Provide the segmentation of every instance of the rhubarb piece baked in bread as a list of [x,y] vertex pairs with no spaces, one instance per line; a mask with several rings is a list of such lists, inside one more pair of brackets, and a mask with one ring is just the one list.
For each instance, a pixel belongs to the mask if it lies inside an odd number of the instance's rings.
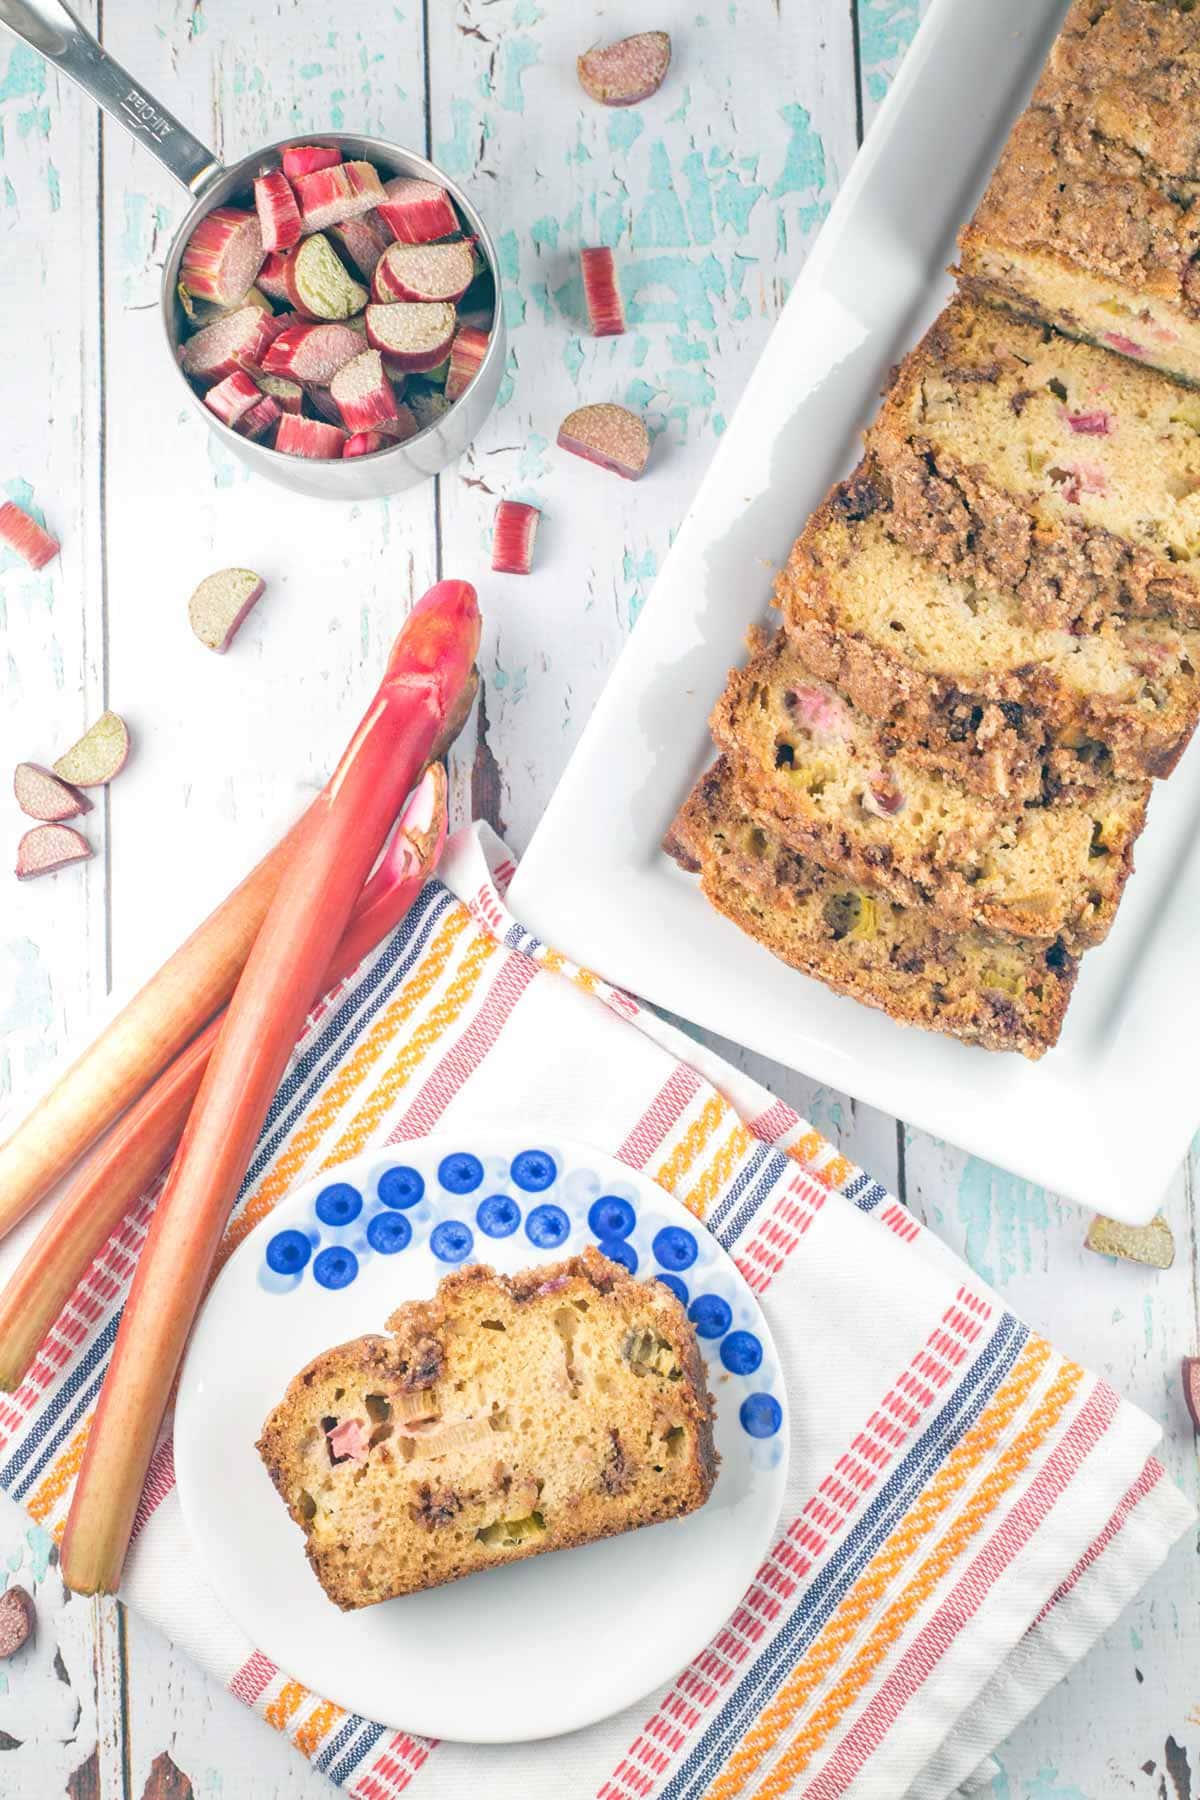
[[841,993],[884,1012],[897,1021],[939,1031],[993,1050],[1011,1050],[1035,1060],[1056,1042],[1075,979],[1077,962],[1059,939],[1051,944],[976,928],[959,933],[948,930],[926,908],[901,905],[875,886],[853,885],[785,846],[776,834],[747,818],[724,758],[700,779],[672,826],[664,847],[684,868],[700,874],[703,892],[712,905],[779,958]]
[[694,1332],[679,1301],[661,1282],[641,1282],[589,1247],[582,1255],[508,1278],[476,1265],[445,1276],[432,1301],[402,1305],[387,1322],[391,1336],[368,1336],[326,1351],[298,1374],[266,1421],[258,1447],[272,1480],[304,1534],[310,1564],[329,1598],[345,1611],[450,1581],[479,1570],[680,1516],[705,1504],[715,1479],[712,1408]]
[[736,785],[748,814],[792,847],[853,883],[872,883],[905,905],[926,905],[953,929],[975,924],[1048,940],[1061,936],[1074,948],[1101,941],[1111,924],[1132,864],[1132,846],[1143,825],[1150,783],[1108,782],[1094,792],[1074,797],[1069,791],[1039,805],[992,801],[892,750],[875,722],[816,677],[783,631],[770,642],[760,641],[748,666],[732,673],[711,720],[714,737],[729,759]]
[[1156,176],[1138,154],[1044,108],[1031,108],[1017,121],[977,211],[960,239],[960,284],[972,294],[1044,320],[1069,335],[1091,341],[1192,382],[1200,382],[1200,184]]
[[997,583],[1017,594],[1034,620],[1049,626],[1089,630],[1107,614],[1171,616],[1190,629],[1200,624],[1200,396],[1154,372],[962,296],[944,311],[902,365],[866,442],[872,478],[881,482],[891,506],[887,528],[912,549],[969,580]]
[[1168,619],[1104,619],[1093,632],[1080,634],[1034,624],[1017,598],[991,583],[977,584],[889,539],[884,496],[860,475],[836,487],[805,527],[776,583],[776,600],[803,661],[813,673],[838,688],[880,725],[885,744],[923,765],[943,770],[976,792],[1018,799],[1040,799],[1046,783],[1092,789],[1113,777],[1166,776],[1172,771],[1200,715],[1200,631],[1182,629]]

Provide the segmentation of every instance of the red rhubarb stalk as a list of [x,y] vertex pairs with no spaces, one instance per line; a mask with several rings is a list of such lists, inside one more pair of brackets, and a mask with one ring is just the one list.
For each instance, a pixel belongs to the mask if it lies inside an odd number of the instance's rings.
[[313,824],[290,860],[234,993],[138,1264],[74,1493],[62,1547],[62,1572],[67,1585],[79,1592],[113,1592],[117,1586],[144,1478],[187,1338],[224,1228],[273,1096],[303,1023],[389,829],[470,679],[481,630],[475,591],[464,581],[442,581],[419,602],[396,640],[381,686],[326,789],[313,804]]
[[254,281],[263,260],[263,244],[257,215],[231,207],[218,207],[202,219],[191,234],[181,262],[179,277],[191,296],[223,306],[232,306],[242,299]]
[[454,338],[450,353],[445,386],[446,400],[454,401],[463,393],[477,374],[486,354],[490,332],[461,324]]
[[281,160],[283,173],[290,181],[299,176],[338,164],[342,160],[340,149],[327,146],[293,146],[283,151]]
[[66,1072],[5,1143],[0,1144],[0,1238],[12,1229],[171,1061],[229,998],[291,853],[308,828],[305,816],[167,961]]
[[[139,1197],[164,1167],[177,1144],[219,1034],[223,1014],[216,1017],[124,1115],[113,1132],[90,1155],[0,1294],[0,1390],[13,1392],[21,1382],[40,1345],[88,1267]],[[441,765],[433,764],[415,789],[381,862],[365,886],[321,986],[326,993],[337,985],[401,922],[439,860],[446,833],[446,775]]]

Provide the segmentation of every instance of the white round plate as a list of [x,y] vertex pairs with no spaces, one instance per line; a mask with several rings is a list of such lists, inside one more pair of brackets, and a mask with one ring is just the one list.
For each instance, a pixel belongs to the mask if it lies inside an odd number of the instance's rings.
[[[291,1676],[341,1706],[398,1729],[473,1742],[517,1742],[574,1730],[622,1709],[685,1666],[734,1610],[763,1558],[781,1510],[788,1444],[786,1401],[778,1360],[761,1310],[730,1258],[686,1210],[648,1179],[601,1153],[568,1141],[536,1144],[490,1131],[409,1141],[355,1158],[291,1193],[244,1241],[216,1280],[197,1322],[180,1382],[175,1421],[175,1462],[183,1514],[207,1579],[251,1641]],[[264,1420],[298,1370],[326,1347],[384,1327],[386,1316],[402,1301],[430,1297],[450,1267],[475,1260],[507,1274],[581,1251],[596,1243],[643,1278],[667,1278],[691,1308],[716,1404],[715,1436],[722,1463],[708,1504],[685,1518],[478,1574],[452,1584],[344,1614],[325,1597],[254,1446]]]

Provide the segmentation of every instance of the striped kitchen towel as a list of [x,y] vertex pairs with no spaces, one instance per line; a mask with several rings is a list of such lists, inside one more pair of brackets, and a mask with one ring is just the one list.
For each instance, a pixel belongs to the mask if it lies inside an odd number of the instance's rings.
[[[710,1227],[740,1266],[768,1314],[790,1393],[793,1430],[785,1506],[770,1550],[732,1618],[669,1684],[617,1717],[561,1740],[506,1749],[427,1740],[348,1713],[300,1685],[250,1644],[222,1611],[190,1554],[165,1436],[145,1488],[123,1594],[333,1780],[361,1800],[454,1800],[472,1790],[499,1800],[773,1800],[785,1796],[934,1800],[987,1781],[990,1751],[1105,1629],[1190,1523],[1191,1511],[1152,1455],[1159,1427],[1035,1333],[889,1194],[783,1103],[521,927],[505,906],[513,862],[485,826],[461,832],[404,925],[309,1021],[268,1121],[225,1243],[226,1255],[293,1185],[375,1143],[520,1118],[531,1135],[577,1135],[648,1173]],[[60,1532],[153,1193],[146,1194],[80,1285],[18,1393],[0,1402],[0,1482],[50,1532]]]

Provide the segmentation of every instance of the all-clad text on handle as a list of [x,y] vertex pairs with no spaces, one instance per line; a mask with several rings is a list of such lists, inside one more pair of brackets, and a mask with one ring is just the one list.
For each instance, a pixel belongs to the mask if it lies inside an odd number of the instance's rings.
[[106,53],[61,0],[0,0],[0,22],[84,89],[95,102],[146,144],[170,173],[197,198],[223,170],[213,153],[132,79],[120,65]]

